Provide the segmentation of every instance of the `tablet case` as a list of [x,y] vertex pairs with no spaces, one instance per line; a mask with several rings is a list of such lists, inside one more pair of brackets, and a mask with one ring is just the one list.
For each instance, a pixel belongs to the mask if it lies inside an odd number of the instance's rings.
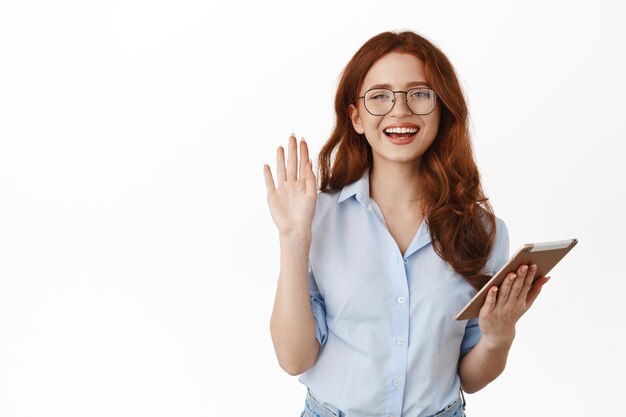
[[570,239],[568,240],[534,243],[523,245],[507,262],[480,290],[457,315],[456,320],[464,320],[477,317],[485,301],[487,295],[488,289],[495,285],[499,286],[508,274],[515,271],[523,264],[537,264],[536,278],[544,276],[577,244],[578,239]]

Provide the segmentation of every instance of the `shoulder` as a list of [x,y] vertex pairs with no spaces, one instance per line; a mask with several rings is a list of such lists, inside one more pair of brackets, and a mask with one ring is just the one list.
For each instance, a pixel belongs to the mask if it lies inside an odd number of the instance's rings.
[[508,228],[505,222],[500,218],[496,216],[495,219],[496,228],[496,232],[494,240],[494,249],[495,249],[502,245],[506,243],[508,248],[508,240],[509,236],[508,232]]
[[508,240],[508,229],[506,223],[500,218],[496,216],[495,215],[496,232],[495,241],[497,242],[499,238],[500,240],[506,237]]
[[500,269],[508,259],[509,255],[509,237],[508,228],[505,222],[500,218],[496,216],[495,219],[496,230],[490,256],[485,266],[486,274],[492,275]]
[[494,248],[495,247],[504,240],[508,240],[508,229],[506,224],[504,220],[494,214],[493,213],[493,217],[494,223],[491,223],[492,213],[488,212],[484,207],[479,207],[481,219],[484,228],[490,232],[495,224]]

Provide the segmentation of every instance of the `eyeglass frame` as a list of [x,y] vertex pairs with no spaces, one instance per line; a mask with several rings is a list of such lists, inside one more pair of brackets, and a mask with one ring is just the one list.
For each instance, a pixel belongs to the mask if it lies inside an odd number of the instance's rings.
[[[391,112],[395,106],[396,102],[396,93],[405,93],[405,102],[408,108],[412,114],[417,115],[426,115],[430,114],[434,111],[437,106],[437,101],[438,97],[435,91],[428,87],[423,87],[418,87],[412,88],[406,91],[399,90],[395,91],[388,88],[378,87],[371,88],[366,91],[363,96],[357,97],[357,99],[364,99],[364,106],[367,112],[373,116],[385,116]],[[391,91],[394,96],[393,103],[390,109],[387,113],[380,115],[372,113],[367,107],[365,103],[365,97],[371,90],[384,90]],[[410,107],[408,101],[408,93],[414,90],[425,90],[423,89],[431,91],[434,96],[434,104],[433,108],[430,112],[421,114],[415,113]]]

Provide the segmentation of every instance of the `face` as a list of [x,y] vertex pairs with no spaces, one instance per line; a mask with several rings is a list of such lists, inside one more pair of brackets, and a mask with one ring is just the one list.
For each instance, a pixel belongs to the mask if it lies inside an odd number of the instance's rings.
[[[414,115],[407,106],[406,95],[402,93],[396,93],[396,101],[391,111],[383,116],[374,116],[367,111],[364,103],[366,99],[359,99],[355,105],[350,105],[349,112],[354,129],[359,133],[365,135],[366,139],[372,148],[374,162],[385,160],[401,163],[414,162],[419,163],[421,157],[433,142],[437,134],[440,117],[439,103],[429,115]],[[367,73],[358,96],[362,96],[371,88],[380,86],[396,91],[407,91],[417,86],[426,85],[426,81],[423,62],[412,54],[393,52],[384,56],[374,63]]]

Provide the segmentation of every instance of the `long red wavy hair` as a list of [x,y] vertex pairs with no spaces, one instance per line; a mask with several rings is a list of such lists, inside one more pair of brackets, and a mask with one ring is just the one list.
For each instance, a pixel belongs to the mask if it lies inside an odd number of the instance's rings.
[[486,262],[491,252],[495,235],[495,217],[481,186],[479,173],[473,155],[470,140],[467,105],[453,66],[444,54],[428,40],[411,31],[397,32],[384,32],[370,39],[356,53],[342,72],[335,99],[336,122],[331,135],[320,151],[318,163],[321,192],[334,192],[359,179],[373,162],[371,147],[361,134],[354,130],[348,111],[350,104],[355,104],[364,79],[371,66],[379,59],[390,52],[400,52],[412,54],[424,62],[426,80],[437,95],[441,112],[439,129],[435,140],[423,156],[420,168],[423,207],[426,213],[432,241],[437,254],[448,263],[476,289],[481,288],[489,278],[483,271]]

